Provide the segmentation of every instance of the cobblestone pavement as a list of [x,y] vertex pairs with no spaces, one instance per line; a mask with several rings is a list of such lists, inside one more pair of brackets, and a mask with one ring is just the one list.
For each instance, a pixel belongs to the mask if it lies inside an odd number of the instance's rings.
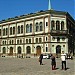
[[43,59],[43,64],[45,65],[39,65],[38,58],[23,58],[25,59],[17,58],[0,58],[0,75],[75,75],[75,71],[74,73],[75,69],[75,59],[73,60],[67,60],[67,70],[66,71],[62,70],[61,69],[61,60],[60,59],[56,59],[57,65],[57,70],[51,70],[51,60],[49,59]]

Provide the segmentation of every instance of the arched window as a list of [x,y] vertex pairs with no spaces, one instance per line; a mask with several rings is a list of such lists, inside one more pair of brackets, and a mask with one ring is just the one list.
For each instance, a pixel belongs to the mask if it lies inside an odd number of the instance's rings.
[[58,36],[57,38],[57,42],[60,42],[60,38]]
[[28,39],[26,39],[26,43],[28,43]]
[[4,46],[4,41],[2,42],[3,44]]
[[31,43],[31,39],[29,39],[29,43]]
[[15,34],[15,27],[13,27],[13,34]]
[[3,30],[3,36],[5,36],[5,27]]
[[53,19],[51,22],[51,29],[54,30],[55,28],[55,23]]
[[19,40],[17,40],[17,44],[19,44]]
[[40,39],[39,37],[39,43],[43,42],[42,41],[41,37]]
[[32,22],[30,25],[30,32],[32,32]]
[[6,42],[5,40],[5,44],[6,46]]
[[10,35],[12,35],[12,27],[10,27]]
[[61,30],[64,30],[64,21],[62,21],[61,24]]
[[0,30],[0,37],[1,35],[1,28]]
[[20,44],[22,44],[22,40],[20,38]]
[[23,25],[21,25],[21,33],[23,33]]
[[18,48],[18,54],[21,54],[21,50],[22,50],[20,46]]
[[36,43],[38,43],[38,38],[36,38]]
[[18,26],[18,34],[20,34],[20,26]]
[[13,41],[12,39],[12,43],[13,45]]
[[6,54],[6,49],[7,48],[3,47],[3,54]]
[[26,28],[26,33],[30,32],[29,31],[29,25],[27,23]]
[[9,41],[10,43],[11,45],[11,40]]
[[6,28],[6,36],[8,33],[8,28]]
[[39,31],[38,21],[36,24],[36,32]]
[[42,22],[40,22],[39,25],[40,27],[40,31],[42,31]]
[[56,21],[56,30],[60,30],[60,22],[58,21]]

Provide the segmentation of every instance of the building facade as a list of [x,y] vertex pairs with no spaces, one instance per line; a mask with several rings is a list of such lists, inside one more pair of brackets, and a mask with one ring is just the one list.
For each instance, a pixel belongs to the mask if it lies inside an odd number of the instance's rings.
[[2,56],[9,57],[7,56],[18,57],[16,56],[21,55],[26,56],[28,53],[31,57],[32,56],[36,55],[37,56],[41,54],[41,53],[44,54],[48,54],[53,53],[58,54],[62,52],[63,50],[65,53],[69,53],[70,52],[74,54],[75,52],[75,40],[74,42],[75,36],[74,38],[75,32],[75,23],[73,18],[66,12],[52,10],[48,10],[46,11],[42,11],[34,13],[32,13],[25,15],[17,16],[13,18],[9,18],[5,20],[0,21],[0,54],[1,58]]

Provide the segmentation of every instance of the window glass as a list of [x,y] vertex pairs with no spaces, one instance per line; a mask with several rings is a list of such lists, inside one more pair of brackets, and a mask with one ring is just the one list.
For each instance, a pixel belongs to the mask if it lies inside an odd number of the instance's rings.
[[21,25],[21,33],[23,33],[23,25]]
[[51,29],[54,30],[55,28],[55,23],[52,19],[51,24]]
[[6,28],[6,36],[8,33],[8,28]]
[[48,47],[46,47],[46,52],[48,52]]
[[28,43],[28,39],[26,39],[26,43]]
[[22,40],[20,38],[20,44],[22,44]]
[[46,22],[46,26],[48,26],[48,22]]
[[60,30],[60,22],[58,21],[56,21],[56,30]]
[[31,39],[29,39],[29,43],[31,43]]
[[18,34],[20,34],[20,26],[18,26]]
[[13,27],[13,34],[15,34],[15,27]]
[[48,37],[46,37],[46,42],[48,39]]
[[6,49],[7,48],[3,47],[3,54],[6,54]]
[[36,32],[39,31],[39,27],[37,22],[36,25]]
[[29,25],[27,23],[26,28],[26,33],[30,32],[29,31]]
[[43,42],[42,41],[41,37],[40,39],[39,37],[39,43]]
[[36,38],[36,43],[38,43],[38,38]]
[[62,21],[61,24],[61,30],[64,30],[64,21]]
[[30,24],[30,32],[32,32],[32,24]]
[[10,35],[12,35],[12,27],[10,27]]
[[5,27],[3,30],[3,36],[5,36]]
[[42,31],[42,22],[40,22],[39,25],[40,27],[40,31]]
[[17,40],[17,44],[19,44],[19,40]]
[[0,37],[1,35],[1,28],[0,30]]
[[57,42],[60,42],[60,38],[58,36],[57,38]]

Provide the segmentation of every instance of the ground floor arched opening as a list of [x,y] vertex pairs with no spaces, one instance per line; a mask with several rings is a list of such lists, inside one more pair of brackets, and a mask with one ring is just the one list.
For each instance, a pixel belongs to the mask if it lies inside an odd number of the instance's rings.
[[3,48],[2,51],[3,49],[2,53],[5,54],[6,54],[6,48],[4,46]]
[[26,48],[26,54],[31,54],[31,48],[32,47],[28,46]]
[[17,53],[19,54],[23,53],[21,52],[22,50],[20,46],[19,46],[17,50],[18,50]]
[[60,57],[61,51],[61,47],[62,46],[58,45],[56,47],[56,53],[57,57]]
[[11,57],[13,54],[13,47],[10,47],[9,54]]
[[41,46],[37,46],[36,49],[36,54],[37,56],[41,54]]

